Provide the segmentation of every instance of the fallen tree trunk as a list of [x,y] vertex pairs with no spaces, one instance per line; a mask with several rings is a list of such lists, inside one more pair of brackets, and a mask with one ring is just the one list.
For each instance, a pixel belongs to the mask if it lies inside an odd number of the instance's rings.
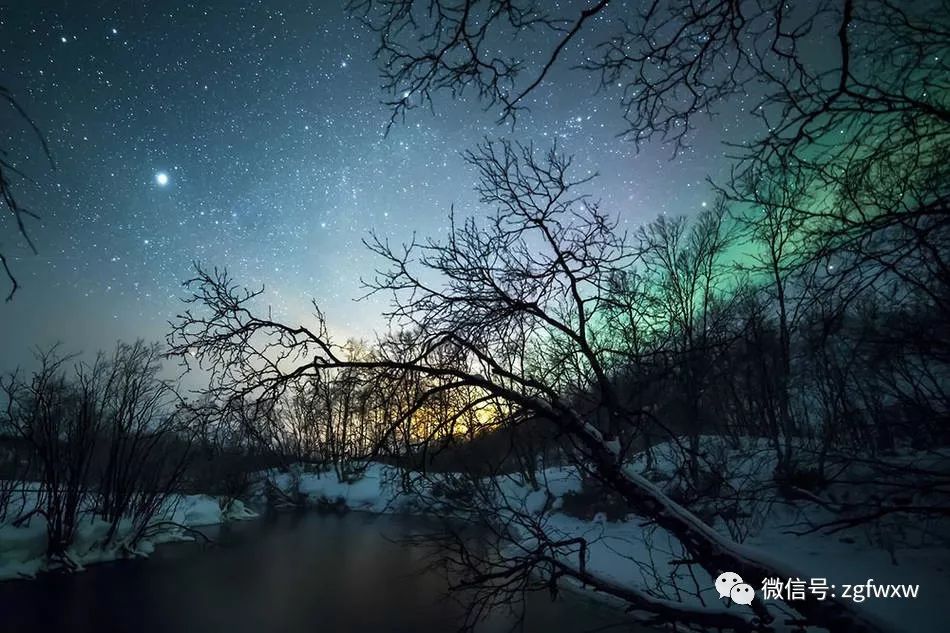
[[[697,563],[713,577],[725,571],[735,572],[753,587],[760,587],[765,578],[805,578],[801,572],[769,557],[755,548],[736,543],[713,529],[689,511],[668,497],[649,480],[620,463],[618,456],[597,430],[578,418],[560,422],[583,446],[593,464],[593,473],[624,497],[635,511],[652,520],[679,540]],[[851,603],[828,596],[823,601],[807,593],[805,599],[785,604],[800,613],[809,624],[819,626],[835,633],[885,633],[888,628],[865,613],[858,612]],[[757,597],[752,607],[765,624],[772,619],[762,601]]]

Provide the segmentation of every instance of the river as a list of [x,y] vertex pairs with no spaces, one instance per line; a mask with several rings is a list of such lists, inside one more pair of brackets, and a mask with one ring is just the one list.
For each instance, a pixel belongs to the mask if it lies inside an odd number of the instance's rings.
[[[78,574],[40,576],[37,580],[0,583],[0,631],[61,631],[65,633],[101,633],[112,631],[143,633],[312,633],[365,632],[448,633],[456,629],[463,608],[445,595],[446,582],[442,572],[424,568],[430,552],[418,545],[408,546],[399,539],[428,529],[424,518],[356,513],[340,516],[309,513],[279,515],[207,530],[215,545],[173,544],[161,545],[150,558],[95,565]],[[525,632],[574,633],[597,630],[635,630],[628,626],[610,627],[625,621],[619,612],[576,594],[565,592],[554,602],[545,593],[531,596],[526,610]],[[514,621],[499,614],[479,629],[487,632],[508,631]]]

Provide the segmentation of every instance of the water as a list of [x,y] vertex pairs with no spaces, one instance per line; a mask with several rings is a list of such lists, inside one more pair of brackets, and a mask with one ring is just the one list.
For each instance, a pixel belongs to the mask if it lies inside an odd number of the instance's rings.
[[[85,572],[71,575],[47,575],[36,580],[0,583],[0,631],[26,631],[173,633],[288,633],[379,632],[447,633],[456,629],[463,608],[445,596],[446,580],[440,571],[422,571],[431,551],[393,541],[427,528],[422,519],[352,513],[342,517],[305,513],[252,521],[210,531],[217,543],[213,548],[190,544],[163,545],[149,559],[90,566]],[[555,603],[541,593],[531,597],[526,612],[525,631],[561,633],[604,630],[625,621],[619,612],[576,595],[564,593]],[[513,620],[498,616],[479,630],[507,631]]]

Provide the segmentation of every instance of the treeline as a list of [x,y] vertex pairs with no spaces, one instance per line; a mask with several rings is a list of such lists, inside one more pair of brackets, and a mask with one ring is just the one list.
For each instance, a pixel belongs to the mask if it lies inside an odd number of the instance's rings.
[[[478,557],[459,540],[460,556],[486,601],[511,601],[514,593],[494,586],[491,579],[509,572],[530,585],[537,574],[594,584],[597,579],[562,564],[562,557],[577,556],[576,543],[548,538],[533,517],[508,506],[478,474],[517,467],[530,481],[546,463],[570,463],[587,477],[597,496],[673,535],[685,559],[714,579],[723,569],[735,570],[750,583],[794,574],[714,536],[708,525],[724,520],[735,540],[743,539],[756,516],[776,502],[774,491],[832,510],[829,523],[803,529],[839,529],[900,518],[896,537],[931,543],[947,538],[939,523],[950,514],[946,490],[947,350],[950,229],[945,182],[927,147],[918,147],[918,160],[886,165],[902,183],[899,191],[882,191],[873,207],[864,196],[880,184],[874,179],[857,199],[841,166],[763,170],[754,180],[736,179],[711,208],[688,219],[660,218],[628,233],[586,193],[591,177],[573,177],[570,156],[502,141],[487,143],[466,155],[479,176],[476,188],[490,213],[461,219],[451,217],[447,236],[398,246],[378,237],[368,244],[385,264],[367,286],[389,297],[390,334],[358,353],[333,341],[319,309],[310,324],[282,324],[258,299],[221,270],[198,269],[168,340],[172,355],[210,370],[208,396],[225,418],[253,402],[279,432],[259,445],[279,444],[295,398],[345,374],[367,399],[345,395],[342,403],[381,402],[383,408],[345,406],[349,418],[325,404],[316,418],[336,414],[332,435],[315,435],[341,459],[384,456],[424,469],[455,470],[450,454],[475,464],[455,498],[455,508],[496,531],[492,517],[515,514],[539,541],[527,559],[497,550],[491,558]],[[689,591],[672,579],[650,593],[602,582],[595,586],[641,609],[688,622],[742,629],[744,617],[668,608],[671,591]],[[629,467],[634,455],[660,442],[674,446],[675,484],[657,487],[650,462],[644,472]],[[809,621],[875,628],[844,602],[793,605]],[[726,448],[746,449],[772,468],[769,485],[748,488],[734,477],[750,470],[747,464],[730,464]],[[475,457],[464,448],[478,445],[505,453]],[[835,499],[823,493],[835,482],[852,488]],[[850,156],[845,166],[856,170],[862,162]],[[757,617],[772,617],[761,604]]]
[[[604,433],[618,436],[626,459],[660,442],[682,439],[682,458],[687,478],[698,486],[713,466],[700,443],[703,435],[765,439],[773,449],[777,480],[813,488],[830,480],[829,466],[844,455],[874,458],[904,448],[928,449],[948,444],[947,312],[930,293],[946,293],[944,278],[925,269],[903,270],[915,256],[895,270],[869,259],[858,263],[858,254],[828,248],[845,219],[836,224],[804,214],[792,221],[794,209],[721,202],[691,219],[659,217],[622,242],[626,261],[590,299],[598,314],[584,324],[597,350],[608,358],[603,377],[620,401],[606,403],[596,380],[556,328],[505,343],[520,346],[518,363],[527,376],[538,375]],[[454,384],[452,371],[472,371],[472,360],[450,345],[428,361],[446,374],[435,376],[385,365],[426,352],[410,327],[373,345],[351,340],[337,349],[341,366],[319,371],[303,371],[287,380],[277,368],[264,369],[264,380],[210,390],[203,418],[216,443],[334,470],[342,480],[352,475],[346,470],[370,458],[394,461],[420,469],[450,470],[459,464],[521,470],[530,478],[542,456],[548,464],[569,459],[559,455],[570,448],[541,418],[531,418],[475,386]],[[926,233],[935,243],[916,242],[916,249],[936,249],[948,229],[940,220],[905,230]],[[912,274],[929,292],[901,283],[900,274]],[[585,235],[597,227],[593,221],[571,228]],[[872,240],[904,239],[892,229]],[[625,412],[619,422],[606,414],[611,406]],[[213,284],[224,278],[210,275],[201,280]]]
[[[550,326],[524,336],[485,320],[486,348],[514,355],[524,378],[545,384],[604,434],[617,438],[622,461],[663,441],[679,445],[684,502],[694,502],[717,491],[709,479],[724,479],[729,467],[703,447],[702,436],[764,439],[772,449],[776,482],[792,490],[818,492],[833,481],[842,459],[876,460],[902,448],[929,449],[948,445],[947,279],[935,258],[947,255],[944,217],[923,218],[912,227],[866,227],[866,242],[881,250],[886,242],[908,250],[890,267],[864,254],[833,246],[848,219],[830,220],[777,204],[750,205],[722,200],[692,219],[661,217],[625,237],[597,213],[571,225],[578,260],[598,247],[596,266],[613,266],[588,300],[591,314],[570,314],[567,325],[585,330],[593,352],[604,358],[601,377],[591,372],[570,337]],[[275,361],[253,380],[213,384],[202,400],[186,402],[172,384],[159,378],[162,351],[158,345],[120,344],[113,354],[84,363],[53,350],[38,357],[40,367],[30,375],[12,374],[3,383],[7,406],[1,423],[8,445],[0,512],[14,513],[18,480],[35,481],[35,508],[48,522],[50,554],[59,557],[69,547],[82,515],[102,516],[111,525],[103,543],[111,544],[123,522],[132,522],[121,534],[130,546],[143,537],[173,491],[209,492],[233,499],[248,494],[254,471],[297,464],[347,480],[357,476],[368,460],[381,460],[422,471],[520,472],[533,482],[539,466],[575,460],[573,444],[546,418],[521,410],[476,384],[460,383],[457,376],[471,374],[480,360],[450,340],[434,354],[412,326],[373,345],[351,340],[338,348],[338,366],[287,376]],[[422,353],[437,372],[418,372],[406,362]],[[504,159],[536,160],[533,155],[503,144]],[[500,169],[496,148],[486,148],[481,168]],[[471,274],[497,275],[498,270],[471,267]],[[566,160],[551,153],[545,168]],[[926,256],[934,263],[927,268],[914,264]],[[614,396],[605,399],[599,379]]]
[[90,363],[59,353],[57,347],[37,355],[38,368],[30,374],[13,373],[2,381],[5,408],[0,422],[5,448],[0,495],[0,518],[20,526],[37,516],[46,521],[48,558],[72,566],[67,551],[74,541],[83,518],[94,518],[107,524],[97,542],[101,548],[120,547],[132,551],[154,526],[154,521],[169,511],[168,499],[184,485],[187,459],[194,436],[194,417],[180,402],[172,385],[159,378],[160,347],[139,342],[132,344],[119,344],[112,355],[99,354]]

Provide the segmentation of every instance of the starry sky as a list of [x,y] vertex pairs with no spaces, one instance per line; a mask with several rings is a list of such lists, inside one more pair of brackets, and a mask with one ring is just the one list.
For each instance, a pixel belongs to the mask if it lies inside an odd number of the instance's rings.
[[[497,126],[495,113],[468,99],[437,101],[435,112],[417,109],[385,135],[389,115],[372,55],[376,36],[334,2],[259,1],[163,2],[15,0],[0,7],[0,79],[44,132],[56,166],[52,170],[31,130],[6,107],[0,115],[0,144],[32,180],[17,182],[20,202],[43,217],[29,228],[40,253],[34,256],[3,233],[3,244],[22,286],[11,303],[0,305],[0,371],[28,361],[32,348],[60,341],[69,352],[112,348],[117,339],[163,340],[169,320],[177,313],[192,260],[228,268],[243,284],[266,287],[266,298],[279,318],[308,319],[311,296],[326,310],[333,331],[342,336],[368,337],[382,325],[378,301],[353,302],[361,295],[360,276],[370,276],[377,263],[360,242],[372,230],[395,241],[445,232],[450,204],[461,214],[485,213],[473,192],[474,174],[459,153],[487,137],[506,137],[546,148],[553,142],[576,157],[578,173],[599,172],[589,191],[629,229],[662,214],[691,214],[712,198],[704,179],[726,168],[722,141],[742,125],[744,107],[704,123],[692,139],[691,149],[673,158],[669,147],[648,145],[639,150],[616,136],[623,128],[618,94],[598,89],[596,80],[562,63],[532,97],[514,129]],[[520,40],[509,45],[525,56],[540,43]],[[582,36],[565,52],[576,55],[591,43]]]

